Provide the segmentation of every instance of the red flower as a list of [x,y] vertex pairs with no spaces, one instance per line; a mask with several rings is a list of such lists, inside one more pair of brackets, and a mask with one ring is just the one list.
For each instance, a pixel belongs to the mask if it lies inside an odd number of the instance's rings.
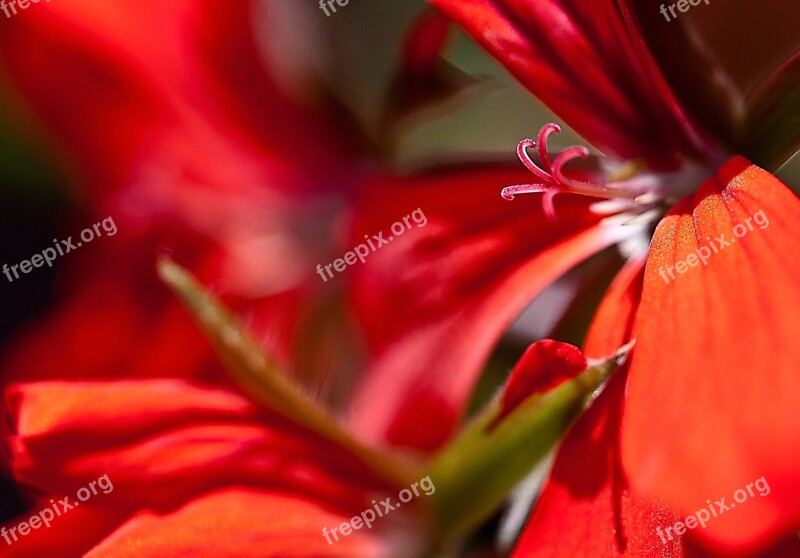
[[[359,234],[383,218],[379,199],[412,200],[425,209],[430,223],[407,252],[408,258],[361,270],[362,300],[378,361],[362,390],[355,416],[373,438],[410,445],[426,441],[411,434],[424,427],[431,432],[424,448],[435,447],[451,433],[480,369],[497,338],[534,295],[571,266],[615,241],[646,239],[647,225],[658,223],[649,251],[637,253],[607,296],[586,348],[589,356],[608,355],[636,338],[632,361],[567,440],[542,501],[519,548],[520,555],[640,556],[655,553],[689,554],[696,541],[725,552],[764,549],[795,529],[800,511],[792,496],[800,489],[800,475],[793,456],[800,450],[800,428],[792,417],[800,387],[795,379],[800,357],[790,341],[798,331],[798,199],[775,177],[738,156],[721,163],[733,142],[716,144],[681,106],[656,64],[626,2],[434,0],[434,4],[460,23],[527,86],[581,134],[614,158],[579,173],[566,163],[588,155],[584,148],[570,148],[552,159],[545,144],[552,127],[544,127],[537,141],[523,140],[518,154],[535,178],[533,183],[504,190],[505,198],[523,192],[544,193],[543,199],[508,210],[485,189],[486,177],[471,169],[449,175],[450,184],[385,184],[371,192]],[[754,498],[677,542],[660,541],[655,527],[667,527],[715,499],[732,494],[763,476],[771,485],[770,497]],[[407,388],[396,393],[380,389],[389,377]],[[634,157],[645,163],[632,174],[622,163]],[[376,413],[377,409],[414,409],[414,413]],[[539,148],[538,166],[526,151],[530,146]],[[587,197],[608,202],[580,203]]]
[[[536,344],[524,356],[503,393],[463,434],[464,438],[428,462],[408,453],[361,445],[336,419],[282,374],[212,297],[202,293],[188,276],[172,264],[163,263],[162,276],[177,291],[255,401],[266,403],[260,407],[232,392],[196,386],[181,380],[94,382],[47,382],[17,385],[8,390],[5,403],[14,432],[9,441],[15,479],[42,492],[41,506],[64,502],[62,513],[42,532],[12,522],[0,530],[14,556],[50,556],[54,551],[91,556],[127,556],[180,555],[201,551],[208,556],[423,556],[493,512],[528,460],[506,455],[531,427],[556,419],[549,431],[550,442],[538,441],[529,449],[546,452],[564,426],[578,415],[617,363],[619,356],[590,366],[576,347],[549,341]],[[103,494],[83,498],[80,491],[90,478],[102,479]],[[486,475],[487,469],[499,473],[487,486],[476,486],[473,475]],[[77,520],[94,521],[87,529],[74,528]],[[444,487],[444,498],[422,498],[436,494]],[[546,372],[550,375],[546,382],[535,381]],[[476,451],[489,460],[474,459]]]

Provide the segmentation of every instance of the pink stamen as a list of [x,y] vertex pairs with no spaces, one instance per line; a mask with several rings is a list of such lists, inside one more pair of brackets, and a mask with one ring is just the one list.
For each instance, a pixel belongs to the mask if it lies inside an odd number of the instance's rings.
[[[507,200],[513,200],[517,194],[542,193],[544,211],[548,217],[555,220],[554,196],[561,193],[569,193],[605,199],[627,199],[634,201],[640,193],[627,191],[613,186],[624,186],[624,183],[614,184],[595,184],[571,179],[563,173],[564,166],[575,159],[589,157],[589,152],[585,147],[579,146],[568,147],[551,160],[546,143],[552,133],[560,133],[561,129],[557,124],[551,123],[541,127],[536,141],[529,138],[521,140],[517,147],[517,155],[525,167],[538,179],[536,183],[516,185],[503,188],[500,195]],[[540,161],[540,166],[534,162],[527,151],[536,147]]]
[[551,133],[561,133],[561,127],[554,123],[550,123],[543,126],[540,130],[538,136],[538,153],[541,161],[545,168],[550,172],[551,164],[547,148],[547,140]]
[[508,201],[512,201],[516,195],[531,193],[544,193],[548,191],[548,188],[539,185],[529,184],[525,184],[521,185],[516,185],[505,187],[501,192],[501,196]]
[[553,180],[550,174],[549,158],[547,161],[546,166],[546,170],[541,169],[530,157],[527,151],[528,148],[534,148],[537,144],[534,140],[527,138],[519,142],[517,148],[517,154],[519,158],[529,171],[536,175],[538,178],[546,183],[552,183]]
[[563,168],[565,164],[575,159],[588,157],[589,153],[587,149],[581,146],[574,146],[566,149],[557,155],[552,166],[552,174],[556,182],[561,185],[567,186],[571,188],[580,189],[588,185],[578,181],[574,181],[566,177],[563,173]]

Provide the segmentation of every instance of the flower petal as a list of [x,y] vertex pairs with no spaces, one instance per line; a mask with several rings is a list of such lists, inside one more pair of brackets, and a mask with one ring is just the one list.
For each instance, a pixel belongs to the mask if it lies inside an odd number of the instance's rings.
[[502,63],[535,95],[593,145],[604,151],[626,158],[644,157],[653,165],[672,166],[675,153],[685,153],[698,143],[694,130],[690,129],[681,109],[642,42],[614,0],[585,1],[581,0],[432,0],[432,3],[458,22]]
[[[82,556],[96,544],[110,533],[131,514],[128,510],[105,507],[88,500],[79,507],[75,507],[62,515],[55,517],[46,529],[39,523],[39,528],[30,530],[27,535],[22,536],[16,531],[17,541],[9,532],[10,546],[6,545],[9,541],[1,540],[4,558],[46,558],[54,556]],[[5,524],[6,530],[16,527],[23,521],[28,522],[33,517],[44,511],[44,518],[48,516],[45,510],[52,507],[51,498],[55,500],[56,509],[61,510],[62,506],[58,503],[65,495],[55,494],[32,503],[27,514],[17,517]],[[70,498],[70,502],[74,502],[75,498]]]
[[[611,378],[604,392],[567,435],[560,449],[550,477],[516,548],[514,556],[632,557],[651,556],[687,557],[697,555],[684,553],[679,540],[661,542],[656,528],[673,525],[679,517],[663,503],[633,491],[627,481],[619,460],[620,418],[628,364]],[[634,260],[623,268],[608,290],[593,322],[587,343],[587,352],[597,357],[612,353],[630,340],[635,312],[641,291],[643,262]]]
[[667,3],[654,9],[653,3],[640,0],[623,0],[635,15],[643,37],[657,61],[658,65],[693,118],[713,131],[729,152],[741,154],[768,170],[775,170],[800,148],[800,133],[794,117],[800,86],[800,45],[797,25],[786,25],[787,16],[796,14],[796,4],[791,0],[773,0],[768,3],[755,3],[744,0],[708,3],[672,18],[668,10],[675,10],[674,4]]
[[395,71],[389,91],[388,102],[383,119],[383,126],[402,125],[405,119],[414,116],[422,111],[453,99],[478,83],[444,60],[443,52],[453,29],[450,21],[440,13],[431,10],[423,13],[411,26],[407,33],[399,67]]
[[604,358],[632,340],[633,321],[641,292],[641,282],[645,263],[644,259],[635,259],[628,261],[618,273],[605,295],[593,319],[585,344],[585,353],[592,358]]
[[[238,2],[222,12],[213,2],[178,0],[156,12],[135,1],[123,0],[112,5],[96,0],[73,0],[69,6],[51,5],[49,10],[31,10],[25,18],[13,18],[6,26],[1,56],[14,84],[21,90],[73,156],[78,159],[91,195],[87,201],[100,205],[108,195],[133,182],[168,182],[168,189],[203,189],[198,184],[224,186],[229,194],[250,189],[252,184],[269,185],[280,184],[288,190],[312,185],[311,181],[298,181],[297,172],[308,173],[306,146],[310,132],[327,148],[316,153],[315,161],[331,175],[346,171],[341,166],[343,138],[332,141],[334,125],[323,111],[313,114],[286,97],[275,85],[263,61],[252,25],[253,1]],[[52,83],[59,83],[58,94],[53,94]],[[313,180],[313,184],[332,182]],[[285,163],[294,161],[290,170]]]
[[249,558],[255,556],[281,558],[288,556],[313,558],[324,557],[378,557],[387,555],[386,550],[374,531],[365,529],[355,530],[336,541],[330,535],[330,544],[323,535],[323,528],[337,527],[351,518],[333,513],[315,502],[281,494],[249,489],[229,489],[197,498],[173,513],[162,515],[145,512],[133,518],[86,554],[87,558],[149,558],[153,556],[189,556],[200,555],[211,558]]
[[386,483],[377,479],[362,462],[338,446],[275,417],[266,416],[240,396],[220,390],[203,389],[177,380],[154,380],[93,383],[51,382],[19,385],[9,390],[7,405],[16,433],[10,440],[14,477],[20,482],[50,493],[70,494],[92,480],[107,474],[116,488],[103,499],[118,506],[171,509],[196,493],[222,486],[242,483],[263,487],[279,486],[284,491],[307,495],[338,509],[361,509],[365,495],[350,488],[356,485],[366,490],[388,490]]
[[673,525],[679,518],[665,503],[633,491],[626,480],[619,461],[620,412],[624,391],[626,372],[620,369],[611,379],[604,392],[573,428],[563,442],[550,477],[516,548],[514,556],[521,558],[528,556],[620,557],[659,556],[683,557],[680,540],[661,542],[656,529]]
[[369,189],[354,237],[357,243],[370,234],[388,230],[391,225],[419,207],[428,221],[424,227],[416,227],[370,255],[366,262],[353,269],[359,310],[377,360],[356,392],[353,410],[353,424],[365,437],[427,450],[435,449],[447,439],[465,406],[475,380],[499,336],[537,294],[576,263],[639,229],[598,225],[600,217],[591,213],[585,200],[567,196],[557,201],[558,223],[553,223],[545,216],[539,196],[521,197],[511,203],[500,198],[498,187],[526,180],[528,175],[501,167],[469,167],[439,171],[416,178],[388,180]]
[[[732,505],[737,490],[754,492],[694,535],[723,549],[763,547],[783,534],[793,532],[800,520],[800,507],[796,496],[800,490],[796,456],[800,450],[800,424],[797,420],[797,402],[800,395],[800,345],[796,342],[800,329],[800,252],[797,241],[800,230],[800,203],[795,195],[775,177],[738,156],[730,161],[691,198],[681,203],[658,226],[648,259],[643,294],[635,327],[638,341],[631,360],[623,434],[623,459],[634,486],[664,498],[685,514],[692,513],[723,497]],[[753,483],[762,478],[771,489],[769,496],[753,490]],[[704,261],[698,257],[703,246],[709,252]]]
[[575,377],[587,368],[587,360],[579,349],[572,345],[551,340],[543,340],[530,345],[513,370],[504,388],[500,413],[495,420],[499,421],[531,395],[551,390],[560,384]]

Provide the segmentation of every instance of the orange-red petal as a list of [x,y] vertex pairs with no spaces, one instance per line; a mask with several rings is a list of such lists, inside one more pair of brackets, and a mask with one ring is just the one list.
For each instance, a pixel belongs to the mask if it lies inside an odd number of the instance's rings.
[[[800,394],[800,289],[800,204],[795,194],[769,173],[738,157],[731,159],[694,196],[679,205],[658,225],[648,260],[642,298],[636,323],[637,344],[631,361],[623,427],[623,459],[634,487],[665,498],[685,516],[712,505],[721,498],[734,507],[708,522],[705,529],[696,529],[693,534],[707,543],[729,551],[763,547],[800,525],[800,473],[797,458],[800,448],[800,422],[797,417]],[[710,253],[703,264],[697,251],[706,245]],[[755,483],[771,488],[764,496]]]
[[[630,486],[621,467],[619,452],[621,406],[624,394],[627,369],[626,365],[613,376],[605,390],[567,435],[560,449],[550,477],[514,552],[516,558],[538,557],[613,558],[665,557],[684,558],[697,556],[686,551],[679,539],[662,543],[656,531],[658,527],[674,524],[678,517],[665,503],[634,491]],[[627,265],[611,285],[593,322],[587,345],[594,356],[608,356],[630,340],[632,320],[641,290],[642,261]]]
[[260,557],[267,558],[302,557],[309,558],[339,557],[344,558],[378,558],[386,555],[386,547],[377,534],[377,528],[369,530],[364,526],[346,536],[336,533],[338,541],[330,534],[330,544],[323,534],[323,528],[337,528],[344,522],[349,522],[352,517],[336,514],[312,501],[274,492],[241,488],[232,488],[196,498],[178,510],[164,515],[144,512],[129,520],[87,554],[87,558],[138,558],[190,556],[202,556],[210,558]]

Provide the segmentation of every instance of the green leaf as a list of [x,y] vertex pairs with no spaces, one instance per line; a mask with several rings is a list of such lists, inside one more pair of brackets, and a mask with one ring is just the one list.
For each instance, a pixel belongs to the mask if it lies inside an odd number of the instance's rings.
[[158,275],[178,296],[187,310],[210,340],[220,358],[236,382],[254,401],[280,413],[295,422],[351,451],[374,469],[376,473],[400,485],[406,485],[420,478],[419,465],[404,455],[390,454],[364,444],[351,435],[328,409],[320,405],[287,375],[272,358],[264,354],[259,346],[240,325],[231,312],[215,297],[202,287],[190,273],[169,258],[161,258],[157,264]]

